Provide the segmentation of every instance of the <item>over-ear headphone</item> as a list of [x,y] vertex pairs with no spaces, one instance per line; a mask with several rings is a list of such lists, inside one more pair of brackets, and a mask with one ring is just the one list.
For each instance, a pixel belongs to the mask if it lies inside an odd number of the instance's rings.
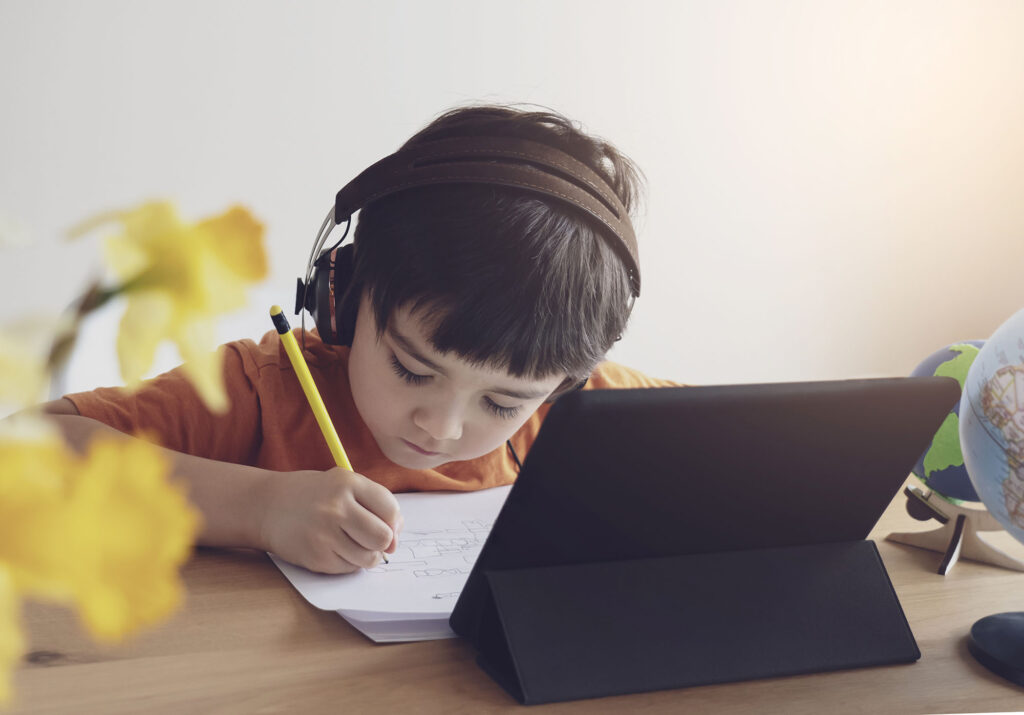
[[[307,264],[305,279],[298,279],[295,313],[299,314],[304,307],[310,312],[322,341],[330,344],[351,345],[359,297],[351,284],[355,258],[353,243],[341,246],[348,234],[354,213],[379,198],[409,189],[440,184],[488,184],[512,187],[546,196],[582,211],[596,222],[600,234],[621,260],[628,274],[633,299],[639,296],[640,278],[636,237],[626,209],[608,183],[587,165],[564,152],[541,142],[512,137],[483,136],[432,140],[401,149],[367,168],[338,192],[334,205],[321,226]],[[346,222],[345,235],[330,248],[323,248],[334,226]]]

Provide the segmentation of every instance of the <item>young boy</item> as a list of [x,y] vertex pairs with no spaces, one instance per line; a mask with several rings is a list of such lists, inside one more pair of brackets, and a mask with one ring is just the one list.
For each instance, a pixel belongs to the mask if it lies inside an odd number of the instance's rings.
[[[134,394],[112,387],[70,395],[46,405],[72,444],[82,445],[94,434],[114,431],[155,435],[172,459],[175,473],[204,517],[199,543],[212,546],[260,548],[313,570],[339,574],[370,566],[395,549],[403,522],[393,492],[417,490],[474,490],[512,483],[553,399],[589,379],[587,389],[667,385],[601,359],[624,331],[634,295],[628,271],[603,226],[562,201],[517,188],[480,184],[446,184],[407,189],[370,202],[362,209],[354,236],[355,264],[349,291],[356,316],[350,346],[325,344],[316,331],[297,335],[316,383],[357,473],[335,466],[275,330],[259,341],[243,340],[225,345],[225,380],[232,407],[226,415],[209,414],[179,368],[147,381]],[[638,175],[631,162],[606,143],[587,135],[559,114],[485,105],[448,111],[410,139],[403,148],[441,139],[464,137],[518,137],[557,148],[596,171],[628,211],[634,207],[639,191]]]

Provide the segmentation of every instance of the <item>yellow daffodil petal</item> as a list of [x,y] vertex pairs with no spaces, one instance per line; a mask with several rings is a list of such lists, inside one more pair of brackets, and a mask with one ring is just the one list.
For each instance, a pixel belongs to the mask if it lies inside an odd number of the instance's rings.
[[75,567],[76,599],[83,622],[96,639],[108,641],[118,640],[136,629],[167,617],[181,601],[182,589],[177,570],[189,555],[198,524],[198,516],[188,503],[182,490],[167,480],[169,465],[160,450],[147,442],[97,439],[91,446],[75,478],[68,509],[68,523],[77,556]]
[[223,347],[211,351],[208,346],[214,342],[214,326],[212,321],[195,320],[182,326],[175,339],[184,361],[182,368],[185,372],[208,408],[213,412],[223,414],[229,407],[229,401],[224,387],[223,372]]
[[182,315],[218,315],[234,311],[244,306],[246,302],[245,288],[246,284],[230,267],[218,258],[211,241],[202,241],[203,235],[196,231],[195,235],[197,247],[192,254],[194,261],[192,268],[193,279],[195,284],[188,294],[183,294],[178,304]]
[[184,226],[173,203],[168,201],[158,200],[145,203],[135,209],[120,212],[119,219],[123,225],[125,235],[130,236],[143,245],[154,245],[166,240],[168,236],[174,235],[182,230]]
[[182,284],[188,284],[191,275],[186,263],[194,249],[190,244],[188,227],[180,220],[173,205],[168,202],[150,202],[134,210],[121,212],[119,219],[123,227],[122,233],[109,237],[105,245],[105,257],[113,272],[132,290],[166,290],[183,291]]
[[121,374],[127,385],[133,388],[152,366],[159,343],[166,338],[174,320],[174,306],[170,297],[166,294],[154,292],[148,292],[132,296],[120,321],[120,327],[116,342]]
[[22,407],[37,403],[43,396],[48,380],[41,356],[23,341],[15,339],[13,335],[6,331],[0,331],[0,405],[15,407]]
[[25,650],[25,641],[21,631],[18,619],[19,611],[19,602],[13,578],[0,562],[0,705],[8,703],[11,697],[11,673],[14,667],[19,661]]
[[78,223],[66,232],[69,238],[76,238],[110,224],[121,223],[125,234],[133,236],[136,241],[145,242],[151,241],[153,236],[163,234],[169,229],[176,230],[181,224],[173,204],[168,201],[155,200],[147,202],[134,209],[126,210],[110,210],[92,216]]
[[210,242],[220,261],[239,277],[250,282],[263,280],[267,275],[268,263],[263,244],[264,226],[251,215],[248,210],[240,206],[234,206],[222,215],[201,222],[197,228],[210,236]]
[[71,320],[66,316],[30,314],[9,322],[0,327],[0,405],[9,407],[18,408],[36,404],[44,398],[49,381],[45,365],[55,337],[68,331]]
[[121,211],[107,211],[89,217],[79,222],[67,230],[66,234],[68,239],[76,239],[101,227],[119,220],[122,213]]
[[69,571],[72,558],[66,527],[66,499],[69,475],[74,469],[75,459],[56,435],[33,440],[0,439],[0,564],[4,564],[18,589],[25,594],[57,600],[68,600],[73,590]]
[[182,223],[169,202],[152,202],[117,215],[125,230],[107,241],[108,262],[123,282],[121,290],[128,303],[118,342],[123,377],[130,386],[150,369],[158,342],[169,338],[176,341],[185,363],[185,369],[210,409],[223,412],[227,405],[219,359],[212,355],[217,334],[204,323],[245,305],[248,285],[267,276],[267,260],[263,243],[264,227],[244,208],[239,206],[193,225]]

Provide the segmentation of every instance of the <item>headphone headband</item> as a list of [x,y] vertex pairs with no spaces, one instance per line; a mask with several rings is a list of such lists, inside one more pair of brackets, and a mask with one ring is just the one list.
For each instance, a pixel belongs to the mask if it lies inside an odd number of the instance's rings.
[[626,209],[608,183],[589,167],[566,153],[542,143],[513,137],[483,136],[433,140],[401,149],[370,166],[337,193],[334,212],[334,223],[339,224],[374,200],[409,188],[440,184],[491,184],[518,188],[551,197],[585,212],[606,228],[617,239],[608,241],[626,267],[634,298],[640,294],[640,277],[636,237]]

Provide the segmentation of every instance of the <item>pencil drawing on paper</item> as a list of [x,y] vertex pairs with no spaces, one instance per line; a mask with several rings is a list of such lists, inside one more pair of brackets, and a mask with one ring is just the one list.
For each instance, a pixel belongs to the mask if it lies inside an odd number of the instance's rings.
[[[461,521],[459,525],[446,528],[418,529],[404,532],[395,553],[389,556],[388,563],[367,570],[372,573],[392,573],[405,571],[417,578],[427,578],[468,574],[481,549],[493,522],[475,519]],[[437,594],[434,598],[448,597],[452,594]]]

